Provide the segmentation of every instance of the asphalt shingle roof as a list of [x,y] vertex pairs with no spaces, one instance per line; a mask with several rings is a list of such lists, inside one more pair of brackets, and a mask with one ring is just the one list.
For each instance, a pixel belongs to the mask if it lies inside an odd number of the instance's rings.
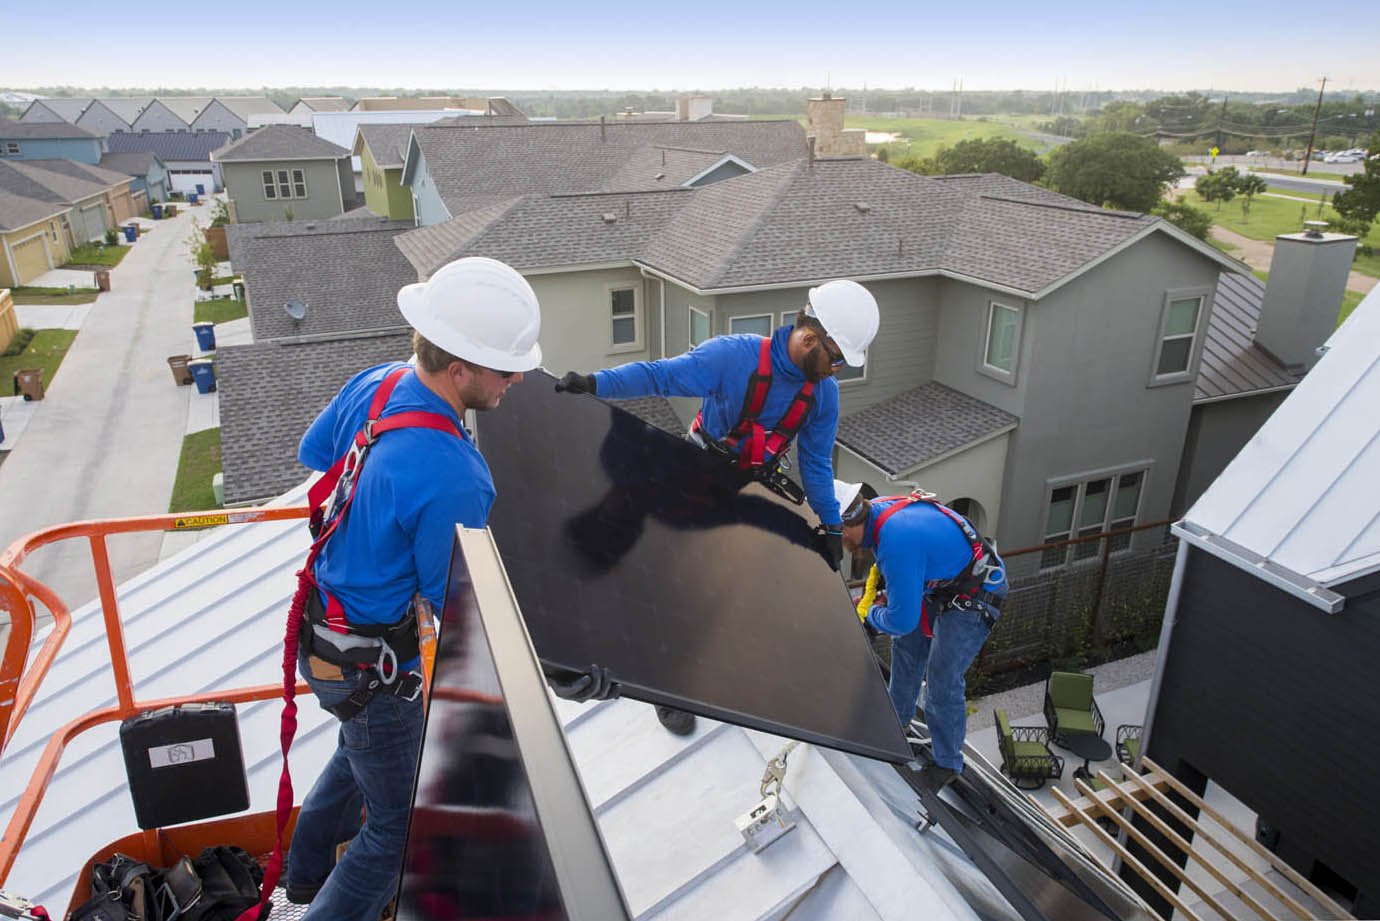
[[[298,233],[262,235],[240,244],[255,342],[288,337],[328,335],[406,326],[395,302],[398,289],[417,280],[417,274],[392,241],[397,234],[411,227],[410,222],[317,222],[312,230],[298,223]],[[287,315],[282,306],[292,300],[307,304],[306,317],[298,322]]]
[[411,353],[410,334],[401,333],[307,342],[272,342],[222,347],[216,355],[225,497],[227,503],[240,503],[273,497],[301,483],[310,472],[296,461],[298,444],[307,427],[349,379],[361,370],[392,360],[406,360]]
[[98,135],[84,128],[65,122],[27,122],[5,119],[0,119],[0,139],[12,140],[37,139],[97,138]]
[[114,185],[131,181],[129,176],[97,167],[66,160],[39,159],[35,160],[0,160],[0,188],[21,196],[47,202],[75,202],[100,193]]
[[219,96],[214,98],[238,116],[247,121],[250,115],[259,114],[284,114],[284,110],[266,96]]
[[214,153],[213,159],[226,162],[274,159],[338,159],[348,156],[350,152],[345,148],[319,137],[310,130],[296,125],[280,125],[263,126]]
[[1210,400],[1291,386],[1303,378],[1301,373],[1292,373],[1276,358],[1254,342],[1266,285],[1254,276],[1225,272],[1220,275],[1206,333],[1194,396],[1195,401]]
[[304,104],[314,112],[338,111],[349,111],[351,105],[344,97],[334,96],[326,96],[324,97],[300,97],[298,102]]
[[890,475],[898,475],[1014,426],[1018,418],[996,407],[936,382],[931,382],[840,418],[837,435],[838,441]]
[[35,100],[35,104],[40,104],[68,122],[75,122],[86,108],[92,101],[92,97],[49,97]]
[[65,202],[37,199],[14,193],[3,187],[3,181],[0,181],[0,230],[6,231],[15,230],[66,211],[70,206]]
[[156,155],[147,151],[132,151],[121,153],[108,153],[103,155],[100,161],[99,166],[105,169],[131,176],[144,176],[153,168]]
[[229,133],[221,131],[179,131],[166,132],[113,132],[106,138],[106,150],[116,153],[138,151],[149,151],[156,154],[164,161],[210,161],[210,153],[223,147],[231,137]]
[[380,168],[396,168],[404,165],[408,143],[414,124],[360,124],[357,130],[369,147],[371,154]]

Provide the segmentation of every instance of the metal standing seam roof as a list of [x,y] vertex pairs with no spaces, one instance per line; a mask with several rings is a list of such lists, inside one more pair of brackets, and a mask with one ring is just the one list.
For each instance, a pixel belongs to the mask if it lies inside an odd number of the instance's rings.
[[225,500],[228,504],[259,502],[289,490],[310,474],[297,460],[298,443],[309,425],[349,379],[364,369],[389,361],[406,360],[411,353],[410,332],[394,332],[381,335],[359,335],[320,341],[296,342],[274,341],[224,347],[217,352],[217,386],[219,395]]
[[[259,236],[243,245],[243,259],[254,341],[260,342],[283,337],[320,336],[407,326],[395,303],[398,289],[417,280],[417,273],[394,244],[393,237],[411,226],[410,222],[375,222],[351,224],[325,221],[294,235]],[[307,304],[307,315],[298,322],[288,316],[282,306],[292,300]]]
[[66,122],[24,122],[15,120],[3,119],[0,123],[0,139],[11,140],[40,139],[63,139],[72,138],[95,139],[101,136],[77,125]]
[[1380,296],[1380,288],[1371,292],[1327,341],[1325,354],[1185,515],[1183,525],[1227,541],[1299,577],[1330,588],[1380,569],[1380,491],[1375,484],[1375,473],[1380,467]]
[[1252,275],[1223,272],[1219,278],[1206,332],[1198,376],[1195,383],[1194,403],[1206,402],[1264,391],[1277,390],[1295,385],[1304,376],[1299,372],[1291,372],[1285,365],[1255,342],[1266,284]]
[[296,125],[279,124],[264,126],[213,152],[212,159],[222,162],[239,162],[272,159],[326,159],[337,160],[350,154],[349,150],[317,136],[309,130]]
[[227,131],[192,131],[180,130],[168,132],[113,132],[106,138],[106,149],[111,152],[149,151],[155,153],[165,162],[178,161],[206,161],[209,165],[211,152],[223,147],[232,137]]
[[896,476],[1015,427],[1019,421],[1017,417],[997,407],[936,382],[931,382],[839,418],[837,438],[839,442],[888,474]]

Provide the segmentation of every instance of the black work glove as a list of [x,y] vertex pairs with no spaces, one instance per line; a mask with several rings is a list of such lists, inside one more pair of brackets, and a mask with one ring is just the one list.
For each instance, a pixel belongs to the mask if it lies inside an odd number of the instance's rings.
[[840,570],[843,555],[842,536],[842,529],[840,525],[822,526],[821,552],[832,570],[836,572]]
[[555,392],[584,393],[597,394],[596,381],[593,375],[581,374],[572,371],[565,374],[563,378],[555,384]]
[[[604,700],[620,696],[620,689],[607,668],[592,664],[586,672],[576,674],[572,677],[556,677],[550,671],[544,672],[551,690],[558,696],[576,702],[583,702],[591,700]],[[563,670],[564,675],[568,676],[572,673]]]

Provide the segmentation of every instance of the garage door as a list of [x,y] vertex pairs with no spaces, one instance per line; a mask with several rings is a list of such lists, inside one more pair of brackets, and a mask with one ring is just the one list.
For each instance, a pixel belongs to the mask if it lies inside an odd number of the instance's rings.
[[99,202],[79,208],[73,229],[78,244],[94,240],[102,239],[106,228],[105,213],[105,203]]
[[19,277],[16,281],[17,284],[25,284],[50,269],[44,236],[40,235],[11,246],[11,252]]
[[197,184],[201,184],[208,193],[214,189],[212,172],[208,170],[204,172],[198,171],[177,171],[170,173],[171,187],[174,191],[195,192]]
[[135,213],[130,192],[127,190],[113,195],[113,207],[116,223],[124,222],[135,215]]

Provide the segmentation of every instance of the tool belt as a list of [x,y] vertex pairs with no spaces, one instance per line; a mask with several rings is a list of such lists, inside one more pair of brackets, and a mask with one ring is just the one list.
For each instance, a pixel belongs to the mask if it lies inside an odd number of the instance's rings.
[[957,595],[947,600],[945,606],[974,612],[978,614],[990,630],[995,628],[997,618],[991,611],[1000,609],[1004,599],[986,590],[980,590],[970,595]]
[[[784,473],[782,468],[785,454],[774,456],[764,463],[741,471],[747,478],[761,483],[773,492],[797,505],[804,505],[805,495],[803,488]],[[724,442],[711,439],[700,430],[694,428],[685,436],[688,440],[712,454],[719,456],[735,466],[739,466],[739,455]]]
[[421,654],[415,608],[410,604],[402,620],[390,625],[351,625],[349,633],[341,634],[326,625],[324,606],[317,591],[311,590],[304,608],[307,629],[300,633],[303,652],[335,665],[357,667],[361,672],[358,686],[352,694],[338,705],[322,707],[343,722],[354,717],[379,693],[391,694],[407,701],[416,700],[422,690],[423,676],[419,671],[398,672],[398,664],[417,658]]

